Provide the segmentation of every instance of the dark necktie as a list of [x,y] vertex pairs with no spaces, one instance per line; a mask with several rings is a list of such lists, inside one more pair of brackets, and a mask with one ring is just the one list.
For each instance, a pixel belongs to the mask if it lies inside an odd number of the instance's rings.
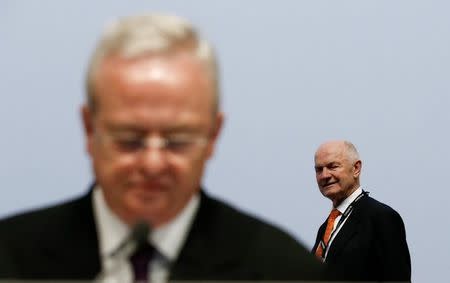
[[149,243],[145,243],[136,249],[136,250],[130,257],[130,261],[133,269],[134,279],[135,282],[148,282],[149,268],[149,263],[154,253],[154,249]]

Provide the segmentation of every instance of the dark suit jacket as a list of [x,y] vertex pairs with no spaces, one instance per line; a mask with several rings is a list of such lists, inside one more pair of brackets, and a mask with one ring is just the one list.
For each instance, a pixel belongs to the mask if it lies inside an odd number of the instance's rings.
[[[410,256],[407,244],[404,224],[399,214],[390,207],[366,195],[354,204],[354,209],[331,244],[325,261],[337,279],[343,280],[372,281],[410,281],[411,273],[411,267]],[[326,226],[326,220],[321,226],[318,232],[315,244],[312,251],[314,253],[319,243],[323,236]]]
[[[172,267],[170,273],[170,280],[300,280],[319,279],[322,267],[315,258],[290,236],[271,225],[264,223],[202,193],[200,207],[179,257]],[[92,207],[91,193],[78,199],[62,204],[8,218],[0,221],[0,278],[43,279],[92,279],[100,270],[97,237]]]

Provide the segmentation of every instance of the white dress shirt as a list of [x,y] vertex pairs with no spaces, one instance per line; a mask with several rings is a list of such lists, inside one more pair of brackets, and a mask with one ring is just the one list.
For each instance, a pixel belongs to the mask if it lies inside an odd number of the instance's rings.
[[[103,282],[114,283],[122,283],[133,282],[133,277],[131,265],[127,258],[123,258],[111,257],[112,254],[126,238],[129,234],[131,229],[123,222],[118,217],[109,207],[106,203],[102,190],[97,186],[93,192],[93,206],[99,244],[99,252],[102,269],[105,275]],[[199,206],[200,200],[199,194],[195,194],[179,214],[172,220],[164,225],[151,230],[149,236],[149,242],[156,250],[149,267],[150,279],[152,283],[160,283],[168,281],[170,264],[176,260],[185,241]]]
[[342,215],[350,205],[359,195],[363,193],[363,191],[361,187],[357,189],[349,196],[336,207],[337,210],[341,213],[335,220],[330,240],[329,240],[324,259],[326,259],[329,249],[330,245],[331,246],[334,239],[350,216],[352,212],[349,213],[349,214],[344,220],[337,230],[336,229],[337,226],[339,222],[342,217]]

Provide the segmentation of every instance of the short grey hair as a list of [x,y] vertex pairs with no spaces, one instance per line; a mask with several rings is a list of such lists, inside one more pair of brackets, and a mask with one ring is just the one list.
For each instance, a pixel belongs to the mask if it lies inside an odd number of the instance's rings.
[[358,152],[356,148],[353,143],[344,140],[343,142],[344,144],[346,157],[347,157],[349,162],[353,163],[361,159]]
[[180,51],[186,51],[190,53],[204,64],[213,84],[214,90],[214,111],[218,111],[220,97],[219,92],[218,65],[214,50],[211,44],[204,39],[199,37],[198,33],[192,25],[186,20],[174,15],[158,14],[148,14],[146,15],[130,16],[118,20],[106,28],[92,56],[88,66],[86,81],[87,104],[93,112],[96,107],[94,88],[94,78],[95,72],[101,62],[104,58],[112,55],[116,55],[126,58],[134,58],[147,55],[164,54]]

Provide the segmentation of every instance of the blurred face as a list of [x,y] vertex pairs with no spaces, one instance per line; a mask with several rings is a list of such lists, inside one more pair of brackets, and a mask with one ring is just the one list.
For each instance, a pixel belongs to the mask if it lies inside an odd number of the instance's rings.
[[322,194],[326,197],[332,200],[334,207],[338,206],[340,203],[359,187],[359,178],[361,166],[361,161],[351,162],[347,156],[345,146],[342,142],[330,142],[320,146],[315,155],[315,167],[317,184]]
[[108,206],[127,224],[132,225],[137,221],[144,220],[154,227],[173,219],[184,207],[193,195],[198,192],[206,162],[213,153],[214,145],[221,126],[222,116],[213,109],[213,86],[202,64],[187,54],[176,54],[130,59],[107,57],[96,71],[94,82],[95,100],[95,112],[85,106],[82,110],[88,148],[97,182],[102,189]]

